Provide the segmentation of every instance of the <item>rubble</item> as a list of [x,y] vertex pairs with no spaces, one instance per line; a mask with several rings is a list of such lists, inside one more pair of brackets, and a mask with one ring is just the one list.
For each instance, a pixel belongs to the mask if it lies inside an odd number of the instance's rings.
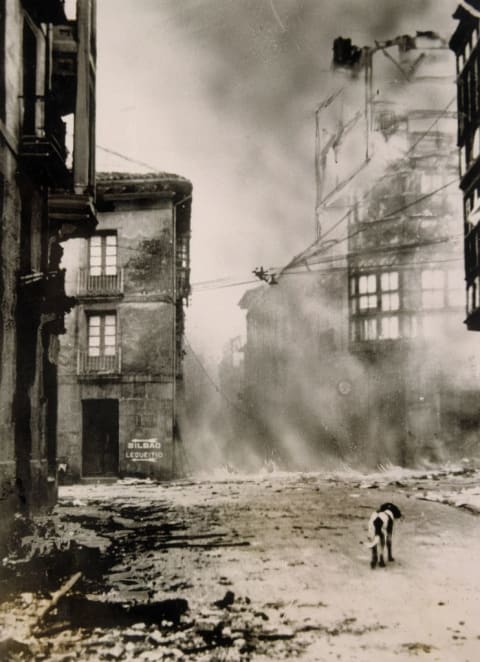
[[[417,473],[391,469],[372,476],[319,474],[269,475],[268,481],[245,479],[238,500],[229,500],[231,491],[238,493],[238,476],[217,482],[212,502],[212,485],[195,482],[188,486],[173,483],[167,488],[154,484],[68,487],[48,524],[41,522],[43,556],[34,545],[34,530],[27,530],[28,543],[3,561],[0,578],[3,602],[0,606],[0,641],[24,644],[24,654],[47,660],[188,660],[212,660],[323,659],[330,649],[348,660],[351,649],[361,662],[376,656],[375,641],[387,642],[396,655],[415,655],[426,651],[408,646],[420,642],[442,653],[442,662],[450,662],[446,641],[471,647],[476,633],[471,609],[459,593],[463,579],[453,573],[467,571],[475,528],[469,526],[470,537],[457,537],[454,530],[466,530],[465,522],[456,523],[456,517],[477,521],[465,509],[441,508],[424,498],[453,493],[465,501],[474,496],[477,474],[455,468]],[[387,605],[378,603],[364,546],[367,516],[378,500],[393,497],[407,514],[397,541],[396,563],[385,570],[393,592]],[[436,627],[429,639],[419,635],[412,609],[406,609],[405,589],[418,610],[427,610]],[[83,576],[52,605],[52,594],[78,571]],[[466,624],[459,632],[443,627],[452,612]],[[429,590],[418,589],[427,563]],[[66,545],[66,534],[73,525],[79,534]],[[458,563],[449,567],[450,580],[442,579],[449,559]],[[50,605],[37,629],[33,627],[39,613]],[[376,490],[362,489],[361,483],[378,483]],[[101,549],[76,542],[89,543],[99,537]],[[443,546],[431,547],[440,534]],[[437,521],[449,522],[437,533]],[[429,520],[424,514],[424,507],[436,517]],[[391,620],[390,605],[400,614]]]

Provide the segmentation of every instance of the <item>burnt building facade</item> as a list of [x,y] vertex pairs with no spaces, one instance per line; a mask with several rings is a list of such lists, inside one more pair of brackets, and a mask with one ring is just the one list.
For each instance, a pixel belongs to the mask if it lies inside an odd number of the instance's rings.
[[480,49],[479,45],[480,23],[480,3],[475,0],[466,0],[456,10],[454,17],[458,22],[457,28],[451,38],[450,46],[456,55],[458,123],[457,141],[459,152],[460,185],[463,195],[464,240],[466,295],[466,323],[469,330],[480,330],[480,153]]
[[67,480],[110,478],[131,475],[167,479],[180,474],[180,456],[176,452],[179,413],[183,402],[182,368],[185,306],[189,295],[189,247],[192,186],[187,179],[170,174],[134,175],[123,173],[110,173],[97,176],[98,228],[88,240],[70,241],[63,257],[68,276],[67,291],[77,299],[78,305],[67,318],[67,333],[62,337],[59,364],[58,457]]
[[455,189],[456,165],[453,59],[445,41],[430,32],[377,44],[374,49],[348,49],[348,40],[335,43],[335,80],[344,86],[320,105],[317,115],[317,237],[312,245],[289,263],[277,277],[278,282],[243,298],[241,305],[247,310],[246,385],[259,422],[259,437],[278,449],[290,463],[307,467],[315,459],[331,457],[373,465],[390,462],[411,466],[421,460],[439,460],[449,456],[471,454],[478,449],[477,417],[479,353],[463,325],[464,313],[463,255],[459,217],[461,202]]
[[[4,533],[11,514],[19,510],[27,514],[54,501],[56,494],[56,441],[58,336],[64,332],[64,316],[75,302],[65,294],[65,272],[60,266],[63,242],[73,236],[89,236],[96,224],[94,201],[95,65],[96,59],[95,0],[78,0],[75,15],[67,18],[60,0],[1,0],[0,5],[0,205],[2,210],[0,293],[0,516]],[[73,151],[71,164],[68,160],[66,127],[70,117],[73,134]]]

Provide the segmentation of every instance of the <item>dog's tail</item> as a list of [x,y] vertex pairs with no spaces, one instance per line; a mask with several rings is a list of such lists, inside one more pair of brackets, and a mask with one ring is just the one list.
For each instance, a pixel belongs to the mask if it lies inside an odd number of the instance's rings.
[[374,548],[373,547],[380,543],[380,536],[376,534],[372,542],[368,543],[367,542],[367,546],[370,548]]

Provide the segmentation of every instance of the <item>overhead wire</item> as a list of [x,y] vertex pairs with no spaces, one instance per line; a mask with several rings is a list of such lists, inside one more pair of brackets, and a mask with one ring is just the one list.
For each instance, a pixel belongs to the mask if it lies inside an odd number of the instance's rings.
[[[298,254],[285,266],[279,270],[279,274],[285,273],[299,264],[306,253],[317,244],[322,241],[347,219],[354,207],[353,204],[344,215],[319,238],[315,239],[309,246]],[[455,179],[403,206],[378,219],[368,222],[372,223],[380,223],[397,220],[391,217],[431,197],[440,191],[452,185],[457,180]],[[192,283],[192,287],[196,292],[200,292],[241,286],[258,282],[258,279],[252,279],[208,287],[210,283],[215,284],[229,279],[224,277],[210,281],[203,281],[199,283]],[[142,166],[154,172],[160,172],[159,168],[143,161],[139,160],[107,147],[97,144],[97,148],[133,164]],[[432,130],[449,109],[457,97],[454,96],[426,130],[402,156],[404,158],[414,151],[418,145]],[[397,173],[385,173],[371,188],[362,195],[361,201],[368,197],[379,183],[389,176],[393,176]],[[335,242],[335,246],[344,242],[368,228],[367,224],[364,228],[360,228]],[[137,248],[123,244],[118,244],[121,249],[144,254],[144,248]],[[341,256],[334,256],[335,261],[339,259],[345,259],[348,254]],[[318,264],[322,262],[309,260],[309,264]],[[328,199],[335,191],[335,189],[323,199]],[[305,259],[315,257],[315,253]],[[353,174],[358,174],[363,167]]]
[[[453,179],[434,190],[419,197],[414,200],[399,207],[380,218],[365,222],[363,226],[335,241],[334,245],[336,246],[367,230],[371,224],[377,223],[392,222],[397,220],[395,217],[402,212],[418,204],[426,199],[430,198],[445,189],[458,182],[458,179]],[[311,258],[316,256],[320,252],[326,251],[323,247],[319,247],[318,251],[307,255],[305,251],[295,258],[285,267],[281,270],[280,275],[302,262],[306,262]],[[309,249],[313,248],[316,242],[309,246]]]
[[[325,233],[316,239],[300,253],[296,256],[284,267],[280,270],[279,275],[291,266],[294,266],[297,261],[314,246],[322,242],[327,237],[348,218],[355,205],[351,205],[348,210],[334,225],[327,229]],[[450,99],[447,105],[443,108],[432,123],[407,151],[400,157],[403,159],[410,155],[418,145],[433,129],[440,120],[449,110],[456,99],[456,95]],[[384,179],[398,173],[385,173],[379,180],[362,195],[360,202],[364,201]],[[323,200],[325,200],[331,196],[328,193]],[[361,169],[358,169],[353,175],[357,175]],[[333,189],[332,193],[336,192],[338,186]],[[362,164],[363,166],[371,160]]]

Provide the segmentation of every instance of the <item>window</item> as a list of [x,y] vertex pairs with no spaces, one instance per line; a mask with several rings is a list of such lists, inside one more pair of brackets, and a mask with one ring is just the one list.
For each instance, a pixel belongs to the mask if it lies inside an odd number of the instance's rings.
[[378,113],[377,119],[377,123],[378,129],[385,134],[389,134],[394,132],[398,126],[398,122],[396,114],[390,110],[383,110]]
[[436,269],[431,269],[429,270],[423,270],[421,274],[422,302],[422,307],[426,309],[436,309],[444,307],[444,297],[445,275],[443,271]]
[[395,311],[399,309],[399,276],[398,272],[385,272],[380,275],[381,298],[381,309],[384,311]]
[[392,316],[388,315],[381,318],[381,338],[386,339],[395,339],[399,338],[399,320],[397,316]]
[[377,291],[376,274],[371,274],[369,275],[363,275],[358,278],[359,294],[359,310],[363,311],[377,308]]
[[473,160],[477,159],[480,154],[480,132],[478,128],[477,128],[474,133],[472,149],[472,158]]
[[[467,155],[465,146],[462,146],[459,151],[459,161],[460,175],[462,176],[464,175],[466,171],[468,166],[467,159]],[[460,115],[462,115],[463,116],[461,112]]]
[[177,261],[177,267],[184,269],[188,268],[189,262],[189,251],[188,236],[182,236],[177,238],[177,253],[176,257]]
[[381,339],[396,339],[400,337],[400,321],[396,312],[400,310],[400,276],[398,271],[383,271],[373,274],[364,274],[350,278],[350,307],[351,314],[354,318],[351,324],[351,341],[365,341]]
[[116,353],[117,344],[116,314],[101,314],[97,315],[93,314],[88,316],[88,357],[113,357]]
[[477,309],[478,305],[477,304],[477,287],[475,283],[472,283],[467,289],[467,314],[470,314]]
[[89,239],[89,276],[115,276],[117,273],[117,238],[116,234],[106,234],[104,235],[95,235]]
[[378,338],[378,325],[376,317],[368,318],[360,320],[360,340],[374,340]]

